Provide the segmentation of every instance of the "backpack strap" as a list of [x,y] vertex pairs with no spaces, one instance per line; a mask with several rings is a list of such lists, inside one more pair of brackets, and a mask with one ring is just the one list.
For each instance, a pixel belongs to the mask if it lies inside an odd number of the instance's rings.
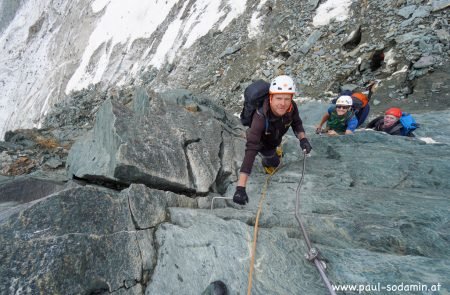
[[271,133],[269,132],[268,131],[269,125],[269,121],[268,117],[264,115],[263,106],[261,106],[261,107],[257,109],[257,113],[260,115],[264,117],[265,121],[265,134],[267,135]]

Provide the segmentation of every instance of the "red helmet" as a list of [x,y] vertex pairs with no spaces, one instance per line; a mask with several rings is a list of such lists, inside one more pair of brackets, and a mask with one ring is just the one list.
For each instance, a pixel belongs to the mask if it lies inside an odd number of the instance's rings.
[[402,116],[402,112],[400,108],[395,108],[396,107],[392,108],[388,108],[390,109],[386,110],[385,115],[391,115],[396,117],[399,118]]

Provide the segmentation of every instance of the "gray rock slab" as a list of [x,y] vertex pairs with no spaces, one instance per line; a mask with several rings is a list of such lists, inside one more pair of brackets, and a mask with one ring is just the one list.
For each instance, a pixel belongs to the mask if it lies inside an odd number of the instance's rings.
[[[448,260],[443,260],[438,258],[431,259],[426,257],[412,256],[392,255],[369,251],[362,249],[348,249],[328,250],[330,254],[327,258],[333,273],[339,273],[339,277],[330,276],[336,285],[342,285],[351,284],[362,285],[375,293],[378,292],[388,294],[387,289],[392,290],[388,293],[399,294],[403,293],[408,294],[421,293],[426,294],[447,294],[449,290],[447,272],[448,274]],[[433,271],[429,273],[429,269],[432,264]],[[352,272],[348,272],[347,269],[352,269]],[[431,288],[435,288],[432,293]],[[418,293],[418,289],[423,292]]]
[[413,14],[417,7],[416,5],[411,5],[403,7],[397,11],[397,14],[401,16],[406,19],[410,17]]
[[131,216],[127,198],[113,191],[91,187],[79,187],[68,189],[31,203],[20,211],[0,221],[0,241],[2,248],[0,255],[0,293],[30,293],[35,294],[54,293],[77,293],[112,292],[124,287],[130,288],[142,279],[143,270],[149,272],[154,262],[152,242],[147,240],[152,238],[152,231],[144,231],[136,232]]
[[[146,294],[169,294],[176,293],[183,289],[186,294],[200,294],[213,281],[220,280],[224,282],[231,294],[243,293],[247,288],[247,284],[253,228],[248,226],[244,223],[234,220],[225,221],[210,214],[196,210],[170,208],[172,223],[163,223],[156,232],[156,242],[158,246],[158,264],[155,269],[151,282],[146,290]],[[255,261],[255,271],[252,294],[280,294],[297,293],[320,294],[324,292],[317,274],[302,257],[302,250],[304,246],[301,240],[294,238],[289,238],[284,229],[260,230],[258,238],[259,244],[257,250],[258,255]],[[304,272],[303,280],[298,278]]]
[[419,6],[414,12],[412,16],[412,18],[424,18],[429,16],[432,9],[430,6]]
[[[192,112],[180,106],[167,103],[159,97],[150,98],[143,89],[137,89],[135,96],[135,112],[118,103],[110,100],[105,101],[98,113],[94,129],[83,139],[74,144],[68,156],[68,165],[70,173],[80,178],[95,179],[127,183],[142,183],[155,188],[180,192],[193,192],[206,193],[214,184],[223,167],[221,157],[232,158],[233,148],[224,146],[225,131],[220,120],[216,119],[206,111]],[[225,172],[229,175],[234,172],[228,166]]]
[[417,61],[413,64],[413,67],[416,69],[420,69],[429,67],[435,64],[435,58],[432,56],[423,56]]
[[[450,171],[448,144],[426,144],[421,140],[389,135],[372,131],[359,131],[355,135],[338,137],[316,136],[309,137],[314,148],[311,157],[306,158],[306,173],[300,195],[300,213],[311,242],[319,249],[328,266],[328,273],[332,282],[338,284],[365,283],[395,284],[399,285],[403,282],[418,282],[430,285],[440,283],[444,294],[448,291],[449,271],[446,267],[450,261],[448,246],[449,234],[448,230],[450,211],[449,199],[450,183],[445,175]],[[303,162],[298,152],[297,140],[290,137],[284,147],[285,155],[283,159],[284,165],[271,179],[266,193],[259,225],[268,233],[282,229],[289,238],[303,240],[294,213],[297,186],[302,174]],[[244,207],[229,203],[230,208],[215,209],[211,213],[229,222],[237,220],[249,226],[253,225],[266,176],[256,162],[247,186],[247,192],[251,201]],[[301,266],[303,258],[300,254],[291,259],[299,259],[300,265],[295,268],[298,277],[305,281],[314,276],[315,269],[309,264]],[[190,219],[194,213],[183,214],[175,219],[179,225],[191,230],[198,225]],[[287,283],[285,293],[299,293],[296,285]],[[259,286],[256,293],[261,294],[280,291]],[[230,280],[224,274],[213,279],[221,279],[229,285]],[[307,294],[324,294],[323,290],[311,289]],[[244,292],[246,285],[232,288],[238,292]],[[225,196],[232,196],[235,187],[230,187]],[[264,241],[258,239],[258,247],[265,248]],[[426,131],[431,133],[435,127],[431,126]],[[302,253],[307,252],[302,242]],[[441,113],[445,118],[450,119],[448,114]]]
[[310,10],[314,10],[318,7],[320,0],[309,0],[308,2],[309,8]]
[[322,35],[322,34],[320,30],[317,30],[310,34],[310,35],[305,42],[300,48],[300,51],[304,54],[308,53],[308,52],[315,44],[320,38]]
[[241,45],[239,44],[235,44],[234,46],[228,47],[220,54],[219,58],[223,58],[224,57],[235,53],[241,49]]
[[[445,108],[449,105],[450,99],[450,93],[448,92],[450,87],[450,63],[446,62],[443,66],[434,66],[434,71],[415,80],[414,92],[408,96],[409,105],[405,105],[405,109],[411,112],[418,112],[423,113],[423,112],[435,109],[437,110]],[[439,127],[435,132],[439,132],[442,127]]]
[[432,3],[432,10],[433,12],[441,10],[446,8],[450,6],[450,1],[448,0],[433,0]]
[[410,32],[398,36],[395,38],[396,42],[402,44],[413,41],[413,40],[417,40],[423,37],[424,34],[419,32]]
[[61,182],[36,178],[28,174],[27,176],[11,177],[0,182],[0,220],[4,214],[9,214],[8,210],[17,206],[43,198],[49,195],[62,190],[65,188],[65,184]]
[[165,192],[148,188],[141,184],[140,185],[132,184],[131,187],[121,192],[129,198],[129,204],[133,219],[137,228],[142,229],[154,227],[166,219],[166,211],[167,201]]
[[407,65],[399,65],[400,70],[393,74],[390,78],[383,81],[377,86],[376,92],[374,92],[371,99],[371,104],[376,105],[375,99],[376,100],[380,101],[380,106],[384,107],[383,111],[391,106],[396,106],[399,100],[403,94],[399,90],[401,89],[408,77]]
[[21,176],[19,177],[11,178],[6,181],[0,182],[0,202],[15,201],[15,202],[24,203],[39,199],[49,195],[60,190],[64,187],[64,183],[47,180],[44,180],[26,176]]
[[435,31],[437,36],[439,39],[441,43],[448,44],[450,41],[450,36],[449,32],[443,29],[440,29]]

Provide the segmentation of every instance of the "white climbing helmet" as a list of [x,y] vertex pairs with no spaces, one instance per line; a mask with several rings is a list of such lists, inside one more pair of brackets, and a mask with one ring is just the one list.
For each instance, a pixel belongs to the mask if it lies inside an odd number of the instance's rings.
[[352,106],[353,102],[352,98],[350,96],[344,95],[345,96],[341,96],[337,99],[336,104],[337,105]]
[[296,91],[294,82],[291,77],[290,77],[286,75],[282,75],[275,78],[271,81],[270,86],[269,93],[272,94],[290,94],[294,95]]

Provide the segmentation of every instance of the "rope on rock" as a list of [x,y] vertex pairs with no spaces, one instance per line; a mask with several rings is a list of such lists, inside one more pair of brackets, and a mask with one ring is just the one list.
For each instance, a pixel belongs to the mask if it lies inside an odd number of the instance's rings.
[[[325,262],[319,259],[319,252],[317,248],[312,247],[309,237],[303,224],[300,217],[299,211],[300,195],[300,191],[303,181],[306,169],[306,153],[304,153],[303,162],[303,166],[302,175],[298,185],[296,193],[296,197],[295,216],[300,226],[300,228],[308,248],[308,253],[304,255],[306,259],[314,263],[320,274],[322,279],[325,284],[331,295],[337,295],[333,288],[325,272]],[[259,224],[259,220],[262,209],[263,202],[264,202],[269,182],[271,178],[282,166],[280,161],[280,165],[274,170],[272,174],[269,174],[266,178],[261,197],[259,202],[258,207],[255,223],[251,257],[250,263],[250,267],[248,279],[248,286],[247,295],[251,295],[253,273],[254,269],[254,263],[256,251],[256,247]]]
[[[306,259],[314,263],[331,295],[336,295],[336,294],[325,272],[325,263],[319,259],[319,251],[312,246],[305,228],[300,217],[299,210],[300,194],[299,194],[306,170],[306,152],[304,152],[303,163],[303,168],[302,175],[297,188],[296,195],[295,217],[299,223],[301,231],[308,247],[308,254],[305,254]],[[263,188],[261,197],[259,201],[255,222],[253,239],[248,281],[247,295],[251,295],[252,284],[253,280],[254,264],[255,258],[259,224],[259,220],[262,210],[263,203],[265,199],[269,182],[271,178],[282,166],[282,157],[278,166],[271,174],[269,174],[266,178]],[[211,205],[211,211],[214,207],[214,199],[233,199],[228,197],[213,197]]]
[[259,224],[259,219],[262,209],[263,202],[265,198],[267,190],[268,185],[271,177],[281,168],[282,164],[282,159],[281,157],[280,162],[280,163],[276,169],[270,174],[266,177],[265,183],[263,188],[261,197],[259,201],[255,224],[253,239],[252,250],[251,254],[250,267],[248,279],[248,286],[247,295],[251,295],[252,281],[254,267],[254,263],[256,250],[256,246]]

